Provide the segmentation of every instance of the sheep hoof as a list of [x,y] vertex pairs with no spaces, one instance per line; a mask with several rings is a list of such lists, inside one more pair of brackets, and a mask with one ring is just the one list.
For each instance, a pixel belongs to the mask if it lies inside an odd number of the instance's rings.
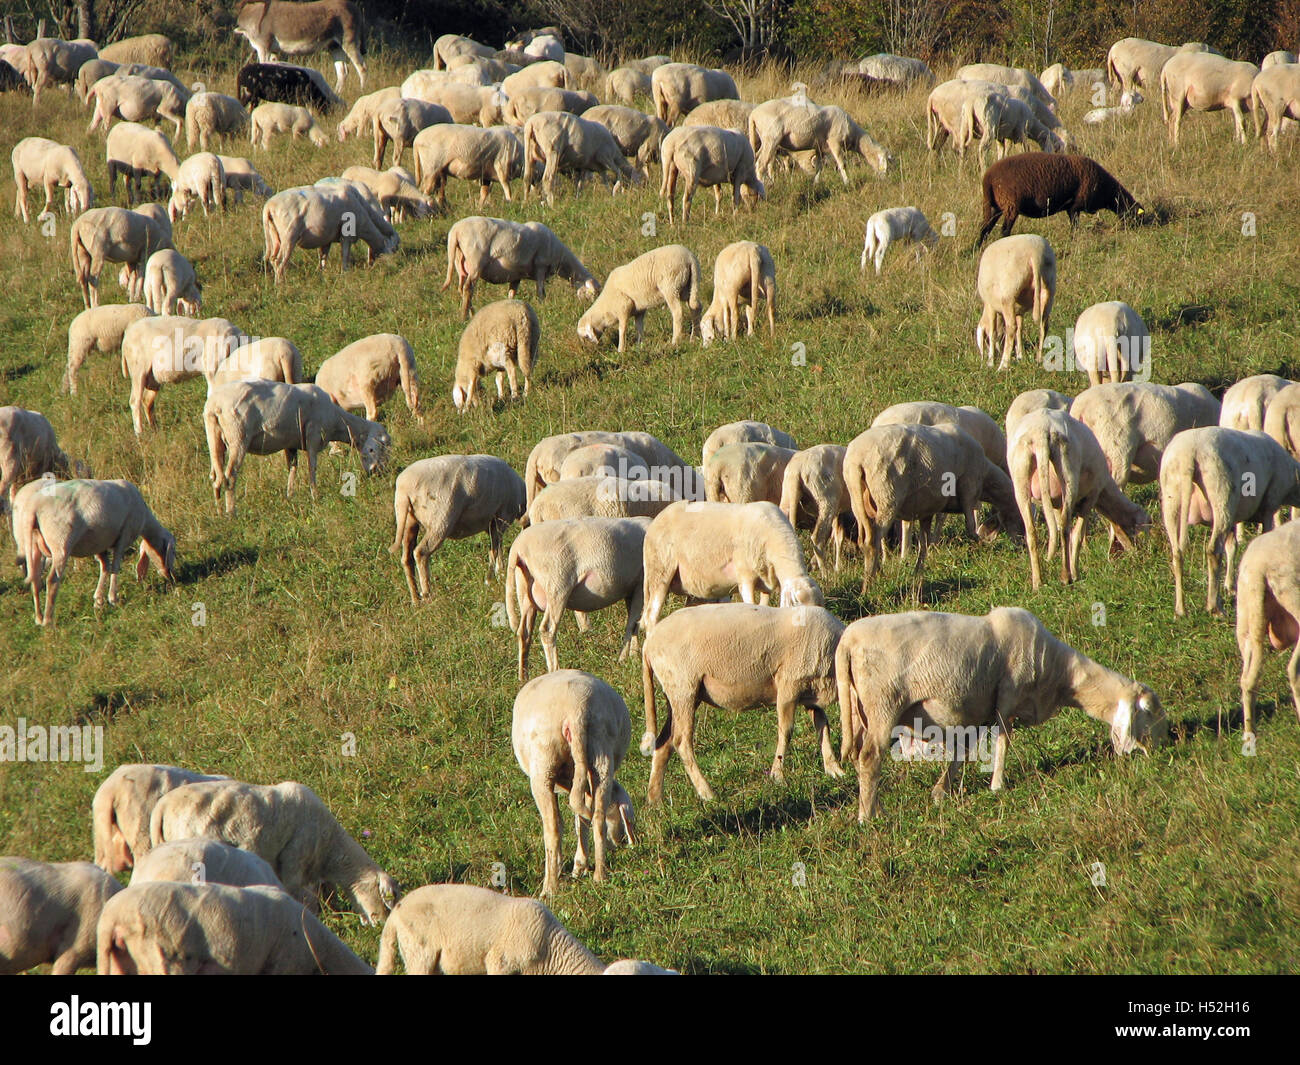
[[826,774],[835,778],[841,778],[845,776],[845,772],[839,763],[833,763],[825,767]]

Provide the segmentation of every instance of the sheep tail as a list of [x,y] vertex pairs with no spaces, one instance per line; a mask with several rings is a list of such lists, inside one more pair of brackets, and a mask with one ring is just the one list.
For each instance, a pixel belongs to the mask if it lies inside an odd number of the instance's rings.
[[94,847],[94,863],[105,871],[112,872],[112,836],[114,825],[114,812],[112,798],[106,792],[96,794],[92,803],[92,812]]
[[[588,734],[587,721],[587,712],[585,708],[575,712],[564,724],[563,733],[572,753],[574,768],[572,785],[569,795],[569,803],[574,814],[589,822],[593,815],[591,789],[589,752],[586,747]],[[603,826],[598,826],[595,831],[603,831]]]
[[853,741],[853,719],[855,714],[861,716],[861,706],[854,683],[851,649],[842,640],[836,654],[836,664],[838,699],[840,706],[841,730],[840,761],[846,763],[855,757],[857,745]]
[[[1034,435],[1031,445],[1039,478],[1041,500],[1046,524],[1052,541],[1058,543],[1066,517],[1065,482],[1065,463],[1057,448],[1053,448],[1051,435],[1045,426],[1041,426]],[[1062,511],[1058,516],[1052,501],[1052,480],[1055,473],[1061,482],[1062,500]]]
[[[789,521],[792,528],[798,528],[797,523],[798,508],[803,486],[801,476],[787,475],[783,479],[781,496],[779,506],[782,512]],[[788,475],[794,473],[786,467]]]
[[517,581],[521,577],[526,579],[528,572],[525,563],[519,558],[518,547],[517,537],[511,548],[507,563],[504,596],[504,604],[510,631],[519,634],[522,611]]
[[384,926],[381,937],[378,961],[375,972],[376,975],[393,975],[396,970],[398,930],[400,922],[395,915],[390,915]]
[[[644,712],[646,728],[639,746],[640,753],[646,757],[651,756],[658,743],[658,728],[653,666],[649,654],[643,652],[642,673],[644,696]],[[666,714],[664,732],[666,733],[671,729],[672,714],[671,703],[666,700]]]
[[414,352],[409,343],[405,343],[403,349],[399,354],[398,362],[400,383],[403,394],[412,413],[418,417],[420,413],[420,399],[418,374],[416,369]]
[[403,552],[408,530],[414,518],[409,497],[399,486],[395,502],[395,539],[389,550],[391,554],[400,556]]
[[[688,305],[693,314],[698,314],[700,310],[699,293],[699,266],[697,261],[692,258],[690,265],[688,300]],[[756,270],[751,281],[751,292],[753,300],[757,300],[758,284],[758,276]],[[758,257],[756,251],[751,258],[752,265],[756,267]]]
[[448,261],[446,278],[440,290],[445,291],[451,286],[459,260],[463,263],[463,255],[460,249],[458,236],[454,228],[448,233],[448,244],[447,257]]

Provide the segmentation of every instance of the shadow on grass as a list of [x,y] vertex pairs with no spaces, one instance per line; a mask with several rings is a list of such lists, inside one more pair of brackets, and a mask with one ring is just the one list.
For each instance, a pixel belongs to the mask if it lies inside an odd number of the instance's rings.
[[746,964],[726,959],[711,959],[690,954],[684,962],[680,971],[685,975],[744,975],[781,974],[782,970],[769,967],[764,969],[752,964]]
[[7,368],[0,372],[0,379],[7,381],[15,381],[27,376],[37,369],[36,364],[28,362],[18,366]]
[[122,689],[114,691],[93,693],[88,702],[73,711],[73,720],[80,725],[102,723],[105,718],[111,722],[120,712],[137,710],[162,700],[164,693],[153,689]]
[[1155,330],[1166,332],[1172,332],[1190,326],[1200,325],[1211,320],[1215,317],[1214,309],[1211,305],[1199,304],[1189,304],[1181,307],[1171,313],[1159,318],[1155,318],[1152,324]]
[[[1222,712],[1206,713],[1198,717],[1171,723],[1171,733],[1179,743],[1191,741],[1204,732],[1212,739],[1224,739],[1237,743],[1241,742],[1243,723],[1242,711],[1239,703],[1235,702],[1222,708]],[[1255,709],[1255,721],[1257,733],[1261,724],[1273,720],[1282,708],[1276,701],[1257,698]]]
[[260,556],[259,548],[249,546],[225,550],[215,556],[181,564],[178,568],[177,578],[178,584],[185,585],[194,584],[210,576],[227,573],[241,567],[256,564]]
[[[790,795],[778,801],[758,804],[742,810],[706,807],[693,826],[680,826],[669,829],[665,834],[665,840],[692,840],[715,834],[742,835],[757,834],[791,826],[803,826],[810,822],[815,812],[813,802],[801,796]],[[816,811],[831,812],[856,803],[856,779],[851,773],[839,782],[849,781],[852,786],[841,786],[833,791],[824,791],[817,796]]]
[[881,310],[868,299],[855,296],[849,299],[836,293],[824,292],[821,296],[790,317],[800,320],[821,321],[828,318],[846,315],[854,315],[872,317],[879,315]]

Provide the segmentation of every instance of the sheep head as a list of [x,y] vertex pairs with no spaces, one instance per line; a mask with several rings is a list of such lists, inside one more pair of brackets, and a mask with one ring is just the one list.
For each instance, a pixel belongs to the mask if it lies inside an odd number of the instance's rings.
[[1109,720],[1112,744],[1116,754],[1123,755],[1139,749],[1149,755],[1152,749],[1165,743],[1168,738],[1168,720],[1155,693],[1144,685],[1132,684],[1132,690],[1121,697]]
[[785,607],[808,606],[825,606],[825,599],[822,590],[814,579],[806,575],[792,578],[782,582],[780,589],[780,606]]
[[368,423],[370,427],[365,438],[358,449],[361,459],[362,467],[365,473],[372,474],[383,467],[386,463],[391,446],[391,437],[379,422]]
[[397,883],[389,874],[377,868],[372,868],[361,874],[346,892],[350,897],[355,909],[361,913],[363,924],[378,926],[382,924],[401,896],[401,892]]

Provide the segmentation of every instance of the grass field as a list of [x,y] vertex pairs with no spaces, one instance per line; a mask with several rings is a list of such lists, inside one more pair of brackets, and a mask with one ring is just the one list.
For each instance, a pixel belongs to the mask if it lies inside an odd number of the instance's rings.
[[[477,209],[477,189],[452,183],[450,215],[402,225],[398,254],[342,275],[336,251],[323,275],[301,251],[279,287],[262,271],[258,205],[178,223],[175,242],[204,282],[204,314],[228,316],[250,334],[288,336],[303,350],[308,374],[340,347],[371,332],[399,332],[414,345],[430,416],[421,427],[396,397],[382,412],[395,443],[388,471],[366,479],[355,454],[322,458],[316,502],[302,489],[286,500],[282,460],[249,458],[233,521],[212,506],[199,383],[163,389],[157,430],[135,439],[117,360],[91,356],[76,397],[60,393],[68,322],[82,307],[69,264],[65,216],[51,239],[0,211],[0,402],[44,411],[70,455],[90,461],[95,476],[133,479],[178,543],[178,585],[124,583],[120,609],[94,612],[95,562],[78,561],[65,577],[54,631],[39,630],[7,545],[0,580],[0,723],[103,724],[106,750],[103,774],[72,765],[0,764],[0,852],[57,861],[90,857],[89,802],[101,778],[121,761],[169,762],[264,783],[297,778],[315,789],[354,836],[406,887],[451,880],[487,885],[503,870],[512,893],[535,894],[543,876],[540,821],[509,744],[516,683],[513,634],[491,623],[502,587],[486,585],[485,539],[449,543],[433,558],[434,602],[413,609],[390,546],[395,473],[414,460],[443,453],[495,453],[519,469],[540,437],[578,428],[647,429],[689,458],[717,424],[750,417],[780,425],[803,445],[851,440],[887,405],[912,398],[976,404],[1000,419],[1016,393],[1039,386],[1077,393],[1087,377],[1046,372],[1028,359],[1002,374],[980,367],[973,346],[980,166],[924,149],[924,93],[857,99],[813,85],[814,100],[844,103],[898,159],[883,179],[857,160],[847,190],[834,174],[778,177],[757,212],[715,215],[706,191],[689,225],[668,226],[655,181],[625,194],[566,186],[553,207],[492,199],[484,213],[548,223],[598,276],[658,244],[686,242],[710,279],[715,254],[733,239],[756,239],[772,248],[781,288],[776,336],[671,350],[666,312],[649,316],[645,345],[622,354],[581,344],[574,328],[582,307],[563,281],[540,303],[543,354],[528,402],[456,415],[449,397],[460,322],[454,292],[442,293],[447,227]],[[977,615],[996,605],[1025,605],[1069,644],[1156,689],[1170,714],[1177,742],[1148,757],[1114,758],[1105,729],[1075,710],[1013,737],[1006,791],[994,795],[973,766],[954,802],[931,804],[935,765],[887,763],[881,784],[882,817],[868,829],[856,824],[856,779],[823,776],[806,717],[797,725],[784,787],[768,779],[776,713],[702,710],[696,751],[719,800],[701,805],[675,759],[660,809],[640,808],[641,845],[615,854],[610,883],[566,880],[551,906],[602,957],[643,957],[690,972],[1294,972],[1300,969],[1300,743],[1279,654],[1265,671],[1257,755],[1242,756],[1233,622],[1204,615],[1198,530],[1189,575],[1190,618],[1174,620],[1167,549],[1158,530],[1114,563],[1093,536],[1076,585],[1031,591],[1023,545],[966,543],[954,521],[929,556],[923,605]],[[1223,386],[1255,372],[1300,373],[1295,312],[1300,293],[1294,137],[1274,160],[1259,142],[1236,145],[1226,115],[1191,115],[1178,150],[1169,148],[1155,101],[1114,127],[1080,126],[1086,92],[1063,105],[1081,147],[1166,218],[1162,225],[1123,229],[1112,215],[1085,217],[1073,236],[1064,216],[1016,227],[1048,237],[1060,258],[1052,331],[1061,334],[1089,304],[1115,298],[1132,304],[1152,329],[1153,380]],[[0,96],[0,146],[37,134],[76,144],[104,203],[104,149],[74,97],[51,91],[33,116],[29,97]],[[864,221],[877,208],[910,204],[938,223],[950,211],[957,235],[922,263],[895,249],[880,280],[857,272]],[[626,696],[640,735],[640,664],[613,661],[625,620],[615,607],[580,638],[569,620],[560,631],[561,664],[596,672]],[[281,142],[253,159],[277,190],[370,161],[369,141],[337,143]],[[857,555],[823,585],[841,619],[912,608],[910,572],[894,558],[864,598]],[[345,911],[326,918],[351,946],[374,959],[378,935]],[[631,750],[620,777],[636,800],[644,796],[649,763]],[[372,85],[396,84],[419,60],[372,64]],[[785,93],[785,78],[740,79],[747,100]],[[1156,491],[1145,485],[1134,496],[1156,516]],[[359,476],[355,497],[339,492],[346,472]],[[106,270],[104,300],[124,298]],[[342,754],[342,734],[355,734],[356,756]],[[482,286],[476,307],[505,293]],[[233,92],[230,74],[207,86]]]

